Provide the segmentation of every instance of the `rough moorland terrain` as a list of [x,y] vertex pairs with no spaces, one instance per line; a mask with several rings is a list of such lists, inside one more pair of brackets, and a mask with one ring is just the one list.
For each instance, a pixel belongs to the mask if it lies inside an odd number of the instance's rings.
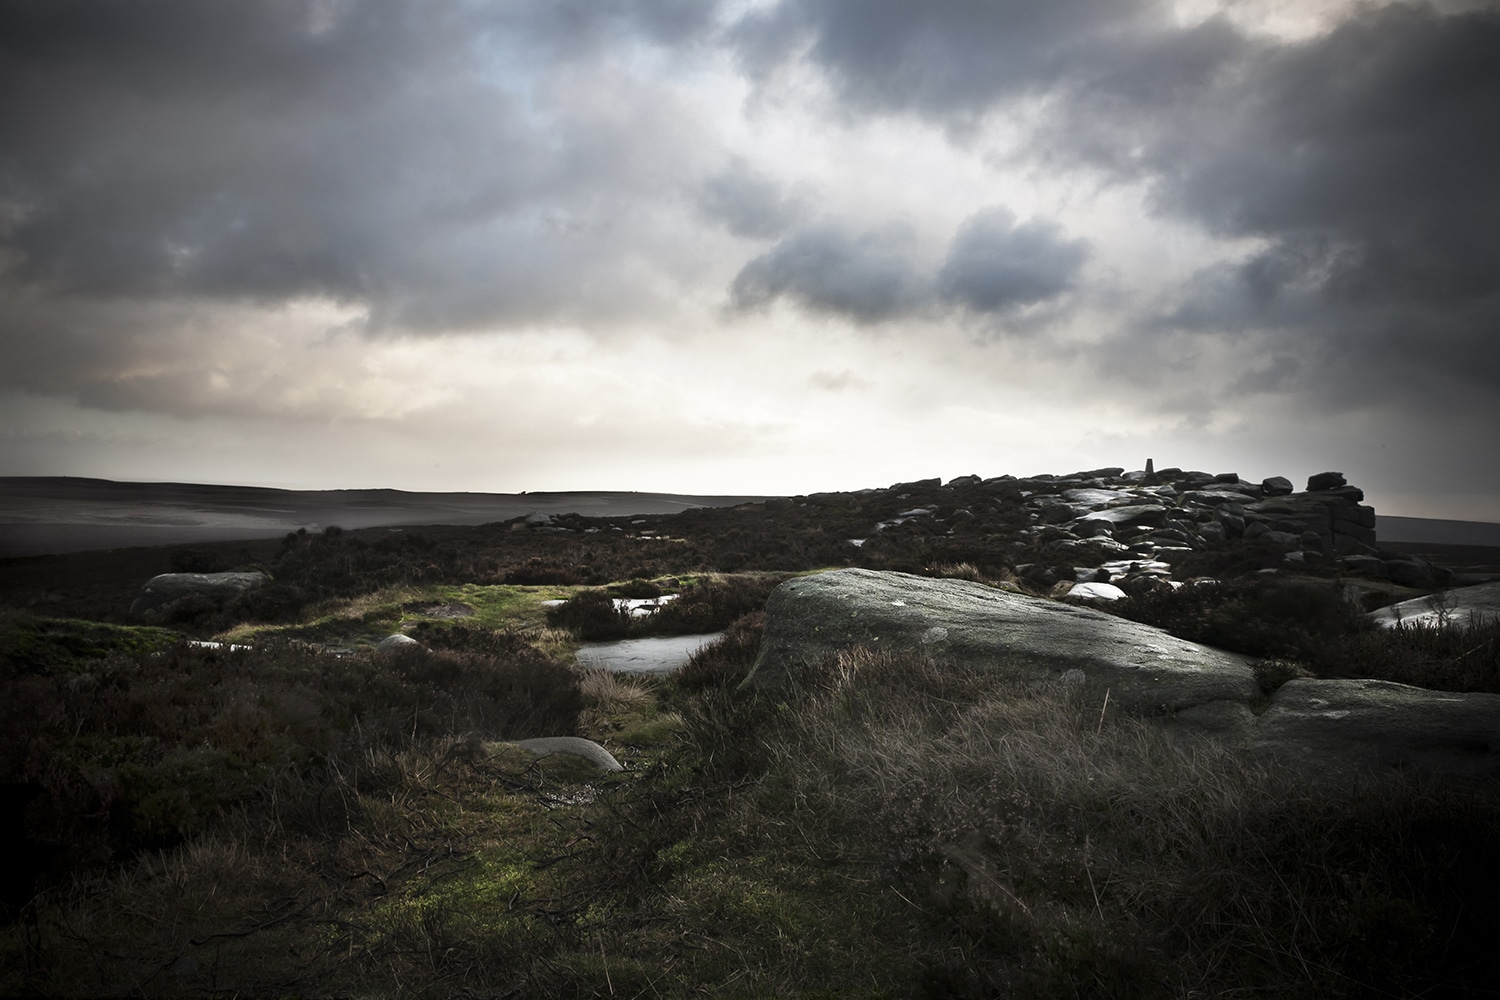
[[[1500,694],[1500,625],[1428,594],[1485,581],[1495,553],[1382,546],[1358,491],[1333,474],[1307,485],[1169,470],[1129,474],[1113,469],[1056,477],[937,480],[667,515],[609,518],[540,512],[493,525],[296,533],[279,540],[39,557],[0,563],[0,791],[11,862],[1,883],[0,991],[63,995],[790,996],[1482,996],[1500,977],[1490,937],[1500,914],[1500,799],[1493,780],[1424,767],[1420,758],[1343,758],[1308,741],[1310,762],[1250,752],[1274,727],[1330,708],[1275,709],[1321,684],[1365,677],[1480,699]],[[1255,739],[1185,738],[1138,689],[1134,672],[1200,656],[1223,666],[1207,704],[1242,704]],[[571,652],[586,638],[725,631],[671,677],[630,677],[577,669]],[[846,643],[796,629],[795,594],[833,579],[805,573],[869,569],[886,616]],[[978,649],[978,620],[916,621],[927,592],[956,594],[960,609],[996,601],[1037,635],[1018,672],[997,671]],[[173,590],[162,574],[238,574],[239,586]],[[1414,599],[1433,615],[1381,623],[1368,612]],[[618,605],[669,594],[676,599],[640,618]],[[1075,626],[1118,652],[1068,648]],[[774,660],[793,685],[746,682]]]

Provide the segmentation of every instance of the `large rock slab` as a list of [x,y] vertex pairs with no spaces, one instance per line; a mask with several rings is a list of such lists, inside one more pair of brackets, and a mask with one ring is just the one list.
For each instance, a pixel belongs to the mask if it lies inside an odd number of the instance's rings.
[[585,738],[569,736],[536,738],[514,741],[513,745],[534,755],[542,757],[559,754],[580,758],[596,770],[604,773],[622,771],[623,767],[609,751],[599,744]]
[[1186,709],[1173,720],[1174,729],[1211,735],[1238,748],[1312,773],[1326,776],[1411,770],[1461,777],[1500,777],[1500,694],[1436,692],[1388,681],[1298,678],[1279,687],[1259,717],[1242,703],[1222,702]]
[[1372,611],[1368,617],[1383,627],[1394,628],[1397,624],[1433,626],[1447,621],[1466,624],[1476,618],[1500,619],[1500,581],[1444,591],[1437,594],[1405,601]]
[[902,573],[844,569],[793,579],[779,586],[768,599],[764,637],[757,661],[741,687],[764,689],[796,688],[804,668],[840,650],[859,645],[896,651],[924,651],[938,660],[1033,679],[1081,678],[1100,698],[1108,690],[1112,705],[1149,711],[1170,711],[1217,700],[1250,701],[1261,694],[1246,658],[1182,640],[1157,629],[1087,609],[1004,591],[963,580],[926,578]]
[[157,575],[148,581],[131,606],[130,613],[133,617],[149,620],[160,617],[167,607],[176,601],[191,596],[202,596],[221,604],[250,589],[264,585],[269,579],[268,575],[258,572],[189,573],[171,573]]

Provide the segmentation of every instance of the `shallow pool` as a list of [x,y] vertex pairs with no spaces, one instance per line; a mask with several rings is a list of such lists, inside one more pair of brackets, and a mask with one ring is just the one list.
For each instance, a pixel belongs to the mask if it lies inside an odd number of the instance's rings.
[[682,667],[698,649],[719,639],[723,632],[704,634],[626,639],[607,642],[584,643],[577,651],[577,660],[583,667],[627,673],[665,674]]

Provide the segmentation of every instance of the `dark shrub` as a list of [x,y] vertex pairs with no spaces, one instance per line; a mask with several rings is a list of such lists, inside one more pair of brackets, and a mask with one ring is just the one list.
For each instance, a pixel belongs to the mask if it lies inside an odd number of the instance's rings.
[[188,548],[175,550],[170,557],[170,564],[173,572],[184,573],[212,573],[224,571],[228,567],[219,553],[199,548]]
[[584,590],[578,592],[561,605],[548,610],[547,616],[549,623],[555,627],[568,629],[585,641],[606,640],[624,637],[630,631],[631,619],[627,612],[615,606],[613,599],[603,590]]
[[653,599],[662,596],[663,592],[662,588],[649,580],[637,578],[621,584],[617,584],[609,588],[610,593],[615,597],[635,599]]
[[1258,580],[1203,584],[1140,593],[1107,609],[1124,617],[1154,625],[1186,639],[1258,657],[1298,659],[1308,661],[1326,657],[1328,648],[1369,627],[1357,606],[1346,600],[1335,584]]
[[582,584],[588,582],[589,573],[578,566],[565,566],[533,558],[524,564],[512,567],[505,572],[502,579],[504,583],[512,585],[553,586],[569,586]]
[[730,688],[736,685],[746,676],[753,665],[759,650],[764,629],[765,615],[763,611],[755,611],[741,617],[732,623],[721,638],[697,651],[685,666],[671,676],[677,687],[686,692],[698,692],[710,687]]
[[685,589],[679,597],[637,624],[637,630],[649,634],[690,634],[711,632],[725,629],[744,615],[763,610],[770,592],[787,577],[780,575],[732,576],[704,581],[693,587]]
[[280,809],[291,786],[315,790],[331,778],[349,782],[372,766],[370,749],[394,751],[458,735],[511,739],[576,733],[582,701],[576,672],[514,637],[497,637],[488,651],[413,651],[401,656],[334,656],[294,646],[270,647],[240,653],[178,645],[150,654],[111,654],[83,662],[56,656],[0,680],[0,785],[30,788],[23,827],[35,851],[52,850],[60,868],[92,865],[147,848],[164,847],[207,830],[227,807],[262,807],[281,782]]

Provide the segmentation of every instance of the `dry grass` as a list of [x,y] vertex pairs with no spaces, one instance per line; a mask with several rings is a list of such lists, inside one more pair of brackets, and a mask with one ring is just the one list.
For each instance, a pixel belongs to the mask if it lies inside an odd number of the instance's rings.
[[[145,793],[216,775],[201,791],[215,802],[167,848],[145,846],[44,888],[0,939],[0,991],[74,996],[224,994],[424,996],[1296,997],[1480,996],[1500,978],[1491,938],[1500,920],[1500,800],[1493,786],[1442,785],[1409,776],[1322,786],[1085,701],[1077,688],[1030,686],[911,658],[852,650],[812,669],[797,699],[745,698],[733,691],[757,653],[764,616],[747,614],[671,680],[576,672],[536,652],[537,642],[566,649],[567,633],[501,634],[456,622],[432,631],[453,646],[415,659],[312,659],[290,650],[236,660],[178,649],[165,658],[119,659],[20,678],[5,718],[109,739],[52,743],[53,777],[82,774],[100,751],[130,752]],[[629,768],[609,777],[551,771],[523,753],[485,753],[487,742],[518,735],[518,705],[577,719],[577,732],[605,742]],[[1279,598],[1246,595],[1224,622],[1269,637]],[[263,754],[252,795],[223,781],[238,772],[200,746]],[[722,615],[750,590],[704,591],[701,609]],[[187,739],[180,756],[145,753],[134,737]],[[155,800],[153,816],[172,818],[171,797]]]
[[[744,801],[732,821],[743,844],[771,841],[858,872],[884,871],[893,900],[920,912],[922,931],[901,941],[901,958],[950,996],[1232,996],[1260,990],[1283,996],[1415,995],[1423,990],[1479,988],[1498,972],[1483,930],[1500,912],[1492,897],[1500,887],[1500,797],[1494,789],[1439,785],[1408,776],[1326,786],[1240,758],[1208,740],[1174,738],[1145,720],[1106,715],[1068,689],[1019,686],[913,659],[853,650],[827,662],[802,703],[758,711],[706,697],[688,726],[701,746],[733,774],[760,774],[758,794]],[[884,969],[893,996],[918,986],[868,953],[858,959]],[[739,756],[723,752],[754,729],[760,749]]]

